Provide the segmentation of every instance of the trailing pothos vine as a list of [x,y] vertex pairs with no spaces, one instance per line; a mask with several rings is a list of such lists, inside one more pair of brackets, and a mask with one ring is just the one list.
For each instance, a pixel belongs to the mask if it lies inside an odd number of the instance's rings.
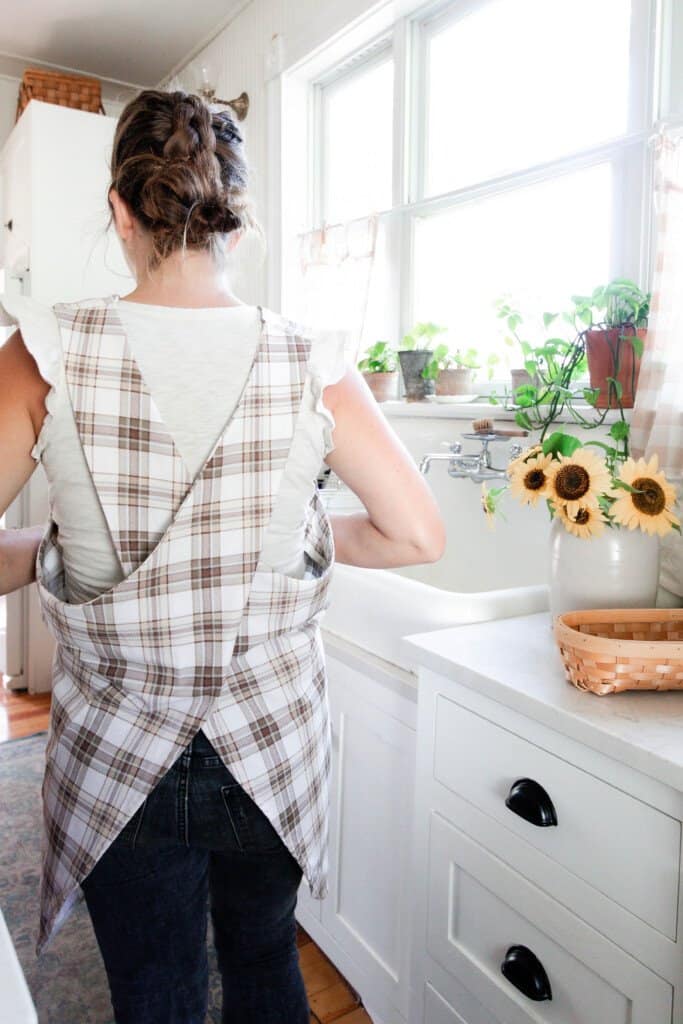
[[[520,346],[531,382],[516,387],[510,403],[506,392],[503,401],[507,410],[514,411],[516,423],[526,430],[540,430],[540,443],[544,443],[548,429],[564,412],[582,429],[595,429],[604,423],[610,408],[618,410],[619,417],[607,431],[616,445],[610,446],[597,441],[585,442],[603,448],[609,463],[622,462],[629,456],[629,425],[625,418],[622,402],[623,387],[619,377],[625,345],[631,345],[635,356],[641,357],[644,343],[637,335],[637,329],[647,325],[650,295],[644,293],[629,279],[617,278],[608,285],[596,288],[590,296],[572,296],[573,310],[561,314],[543,313],[543,323],[546,330],[559,320],[570,325],[575,333],[572,341],[555,335],[538,344],[533,344],[519,334],[523,320],[521,313],[504,300],[498,300],[498,316],[506,321],[508,332],[505,343]],[[613,375],[606,377],[607,399],[606,408],[596,408],[601,388],[576,385],[576,378],[587,371],[586,340],[589,331],[615,331],[615,344],[606,336],[612,357]],[[631,361],[631,392],[635,393],[635,361]],[[495,394],[490,396],[491,404],[499,404]],[[594,319],[596,310],[605,315],[599,319]]]

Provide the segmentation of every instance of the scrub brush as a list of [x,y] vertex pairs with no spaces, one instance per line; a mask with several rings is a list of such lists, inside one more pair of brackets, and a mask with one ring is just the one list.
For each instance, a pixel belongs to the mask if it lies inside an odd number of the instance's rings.
[[488,418],[483,418],[472,421],[472,428],[475,433],[485,434],[492,433],[509,437],[524,436],[528,435],[529,431],[519,427],[503,428],[495,427],[493,421]]

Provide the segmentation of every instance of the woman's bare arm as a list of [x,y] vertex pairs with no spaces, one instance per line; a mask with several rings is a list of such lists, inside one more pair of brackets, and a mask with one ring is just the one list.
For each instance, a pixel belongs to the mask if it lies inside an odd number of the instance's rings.
[[[21,334],[17,329],[0,348],[0,516],[4,513],[26,484],[37,465],[31,453],[46,413],[44,400],[50,388],[40,375],[35,361],[24,345]],[[33,582],[35,557],[43,528],[31,527],[18,530],[0,530],[0,594],[5,594]]]
[[334,416],[336,425],[333,433],[334,449],[326,457],[326,463],[359,498],[367,511],[342,515],[330,515],[338,562],[371,568],[392,567],[438,561],[443,554],[446,543],[446,527],[438,505],[426,481],[416,466],[414,460],[383,414],[363,377],[357,369],[350,366],[340,380],[324,389],[324,403]]

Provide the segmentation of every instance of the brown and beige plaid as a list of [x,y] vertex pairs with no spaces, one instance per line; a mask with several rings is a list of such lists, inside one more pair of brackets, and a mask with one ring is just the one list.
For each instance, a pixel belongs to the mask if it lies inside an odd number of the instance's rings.
[[83,896],[79,885],[201,726],[229,769],[265,813],[303,870],[314,899],[327,895],[328,792],[331,740],[325,664],[319,622],[327,606],[334,559],[333,535],[321,496],[314,489],[308,508],[304,544],[306,573],[297,579],[258,564],[263,541],[294,434],[307,373],[312,338],[300,325],[260,306],[260,339],[244,390],[218,441],[192,481],[135,363],[112,297],[56,304],[69,394],[84,453],[125,575],[119,583],[88,602],[70,603],[56,525],[51,515],[37,554],[36,570],[43,620],[56,638],[52,701],[43,785],[44,831],[38,956]]
[[660,467],[678,484],[683,478],[683,137],[671,137],[666,131],[656,135],[655,190],[656,212],[656,256],[647,338],[643,355],[631,423],[631,452],[636,457],[657,453]]

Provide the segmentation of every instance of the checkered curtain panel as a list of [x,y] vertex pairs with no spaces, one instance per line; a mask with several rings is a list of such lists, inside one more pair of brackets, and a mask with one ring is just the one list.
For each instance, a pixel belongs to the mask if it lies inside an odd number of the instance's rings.
[[[660,466],[676,486],[683,506],[683,133],[674,133],[663,129],[654,138],[655,166],[656,257],[648,331],[632,418],[631,450],[634,457],[657,452]],[[679,534],[673,531],[662,542],[662,566],[660,582],[667,589],[683,598],[683,542]]]

